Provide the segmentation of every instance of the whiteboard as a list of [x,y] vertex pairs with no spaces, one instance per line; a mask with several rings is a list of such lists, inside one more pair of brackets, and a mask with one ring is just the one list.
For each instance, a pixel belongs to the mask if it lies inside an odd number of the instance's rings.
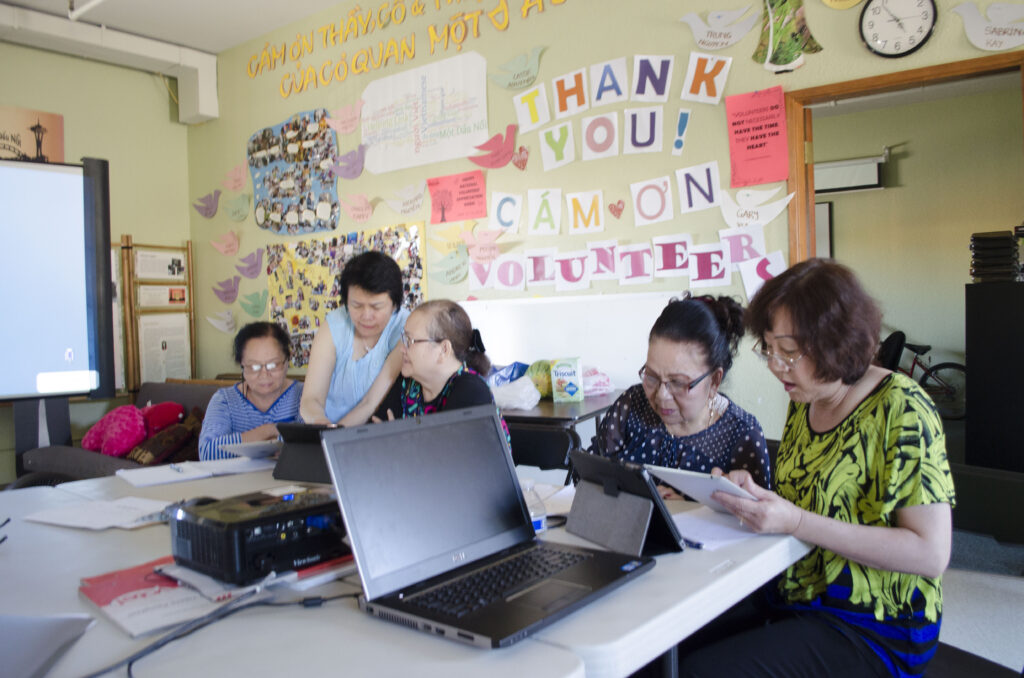
[[462,305],[481,334],[489,359],[498,366],[517,361],[529,364],[535,360],[580,357],[584,366],[593,366],[608,374],[616,388],[623,389],[639,381],[637,373],[646,359],[648,334],[655,321],[670,299],[682,295],[678,291],[654,293],[568,296],[518,299],[462,301]]

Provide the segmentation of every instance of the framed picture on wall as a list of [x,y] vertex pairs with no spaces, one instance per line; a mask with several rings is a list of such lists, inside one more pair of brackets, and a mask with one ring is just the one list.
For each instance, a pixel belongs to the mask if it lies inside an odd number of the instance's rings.
[[815,256],[822,257],[834,258],[834,253],[832,244],[833,224],[833,202],[819,202],[815,204]]

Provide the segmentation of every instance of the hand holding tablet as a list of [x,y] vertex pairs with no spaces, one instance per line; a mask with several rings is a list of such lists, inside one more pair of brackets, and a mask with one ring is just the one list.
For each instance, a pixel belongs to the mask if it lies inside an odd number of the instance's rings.
[[716,491],[722,491],[740,497],[756,501],[757,498],[725,477],[679,469],[646,464],[645,468],[662,483],[670,486],[718,512],[730,513],[723,505],[712,498],[712,494]]

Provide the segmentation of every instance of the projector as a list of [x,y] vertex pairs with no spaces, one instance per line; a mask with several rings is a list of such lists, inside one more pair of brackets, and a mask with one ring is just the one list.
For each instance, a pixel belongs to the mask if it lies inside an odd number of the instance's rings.
[[176,563],[223,581],[241,585],[252,583],[273,572],[280,573],[304,568],[348,554],[350,550],[343,540],[345,529],[334,491],[322,488],[302,488],[284,493],[269,491],[255,492],[219,500],[208,498],[195,499],[179,507],[170,518],[171,551]]

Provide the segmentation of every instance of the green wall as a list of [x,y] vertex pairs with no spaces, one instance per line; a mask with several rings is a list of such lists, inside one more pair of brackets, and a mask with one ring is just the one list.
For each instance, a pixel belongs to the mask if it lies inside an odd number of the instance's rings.
[[1024,163],[1020,90],[1002,90],[852,114],[817,118],[814,123],[814,159],[819,162],[880,154],[884,145],[892,147],[892,157],[882,170],[886,189],[819,196],[833,202],[833,251],[836,258],[858,272],[871,293],[882,302],[887,327],[904,331],[911,342],[932,345],[934,359],[964,361],[964,285],[970,282],[970,235],[975,232],[1013,229],[1024,216]]
[[[198,215],[189,204],[217,187],[228,171],[245,161],[245,141],[259,128],[280,123],[294,113],[322,107],[333,110],[355,102],[370,81],[471,50],[486,56],[489,70],[534,46],[546,46],[538,79],[550,85],[551,79],[598,61],[626,57],[631,74],[633,54],[676,55],[666,116],[681,107],[693,110],[684,155],[621,156],[546,172],[541,169],[537,132],[524,134],[519,142],[532,148],[529,172],[507,169],[488,171],[488,189],[512,192],[553,185],[568,191],[602,188],[607,202],[629,196],[629,183],[672,173],[678,168],[717,160],[726,187],[730,167],[724,103],[716,106],[678,100],[694,38],[679,17],[696,8],[671,3],[604,0],[511,3],[507,29],[498,31],[485,14],[500,2],[463,5],[427,2],[423,14],[333,47],[318,46],[300,59],[251,77],[248,65],[268,46],[296,44],[297,35],[319,37],[319,27],[344,23],[357,4],[348,1],[218,55],[219,119],[190,127],[176,123],[176,107],[158,76],[0,43],[0,88],[2,103],[61,113],[65,118],[66,158],[94,155],[112,161],[113,239],[129,232],[137,242],[178,245],[190,237],[194,243],[197,358],[201,378],[233,370],[229,347],[231,337],[214,329],[204,318],[226,308],[210,291],[216,282],[235,275],[235,259],[219,255],[208,242],[229,230],[241,230],[240,256],[282,238],[257,229],[251,217],[241,226],[220,212],[210,221]],[[759,27],[717,55],[733,58],[725,95],[779,86],[791,90],[985,56],[966,41],[960,20],[949,10],[961,0],[938,0],[940,19],[931,43],[910,57],[893,61],[869,55],[856,33],[859,8],[837,12],[814,0],[804,0],[807,23],[825,51],[807,55],[805,64],[792,73],[772,74],[750,59],[759,39]],[[902,272],[897,283],[874,286],[895,326],[915,328],[910,336],[956,351],[961,309],[942,308],[941,317],[954,320],[918,331],[909,313],[942,286],[942,296],[961,301],[968,263],[963,236],[928,233],[907,249],[929,253],[920,267],[894,247],[873,268],[867,257],[848,260],[866,278],[876,279],[878,270]],[[1005,178],[1021,185],[1020,99],[1014,141],[1007,142],[999,129],[989,130],[1018,160],[995,166],[969,142],[954,165],[976,164],[970,182],[943,189],[989,195],[985,200],[960,201],[961,221],[984,224],[962,232],[1008,227],[1020,219],[1020,203],[1012,204],[994,186]],[[414,32],[417,38],[415,59],[283,97],[278,90],[283,78]],[[743,350],[730,377],[729,394],[757,415],[771,438],[780,435],[787,399],[771,375]],[[476,169],[467,161],[452,161],[339,183],[338,194],[380,197],[419,179]],[[723,222],[716,209],[685,215],[643,232],[630,227],[607,235],[624,243],[642,241],[662,232],[691,232],[696,244],[715,242]],[[476,37],[431,48],[428,30],[443,30],[459,12],[483,9]],[[852,196],[836,196],[839,258],[848,239],[871,246],[875,240],[841,227],[860,214]],[[492,134],[513,120],[510,91],[488,86],[488,115]],[[901,188],[876,192],[881,199],[903,205],[914,176],[908,160],[899,162]],[[768,251],[788,248],[786,214],[765,227]],[[103,403],[74,405],[73,418],[79,432],[106,410]],[[14,447],[8,410],[0,408],[0,452]],[[373,228],[405,220],[380,206],[364,227]],[[945,115],[928,108],[916,128],[940,124]],[[262,277],[243,281],[240,296],[266,288]],[[738,274],[731,286],[709,291],[744,298]],[[877,154],[879,143],[856,147],[856,155]],[[428,296],[456,296],[453,291],[428,286]],[[672,289],[665,281],[636,291]],[[595,285],[590,294],[625,291]],[[877,229],[888,232],[893,221],[876,220]],[[906,298],[889,297],[895,286],[907,292]],[[355,136],[343,138],[342,151],[354,145]],[[247,319],[236,304],[232,308],[239,323]],[[881,113],[881,127],[898,124]],[[912,137],[895,133],[892,144]],[[946,140],[948,147],[962,142],[955,136]],[[909,153],[925,153],[912,143]],[[878,212],[895,213],[892,205]],[[338,231],[354,230],[349,222]],[[426,208],[413,219],[425,219]]]
[[[188,215],[188,194],[187,126],[177,123],[177,108],[160,76],[138,71],[0,42],[0,103],[64,115],[65,161],[73,164],[83,157],[105,158],[110,162],[111,220],[111,242],[119,242],[122,234],[131,234],[136,242],[180,246],[190,237]],[[0,406],[0,485],[14,478],[14,435],[10,406]],[[119,401],[73,401],[71,408],[73,435],[77,440],[87,428]]]

